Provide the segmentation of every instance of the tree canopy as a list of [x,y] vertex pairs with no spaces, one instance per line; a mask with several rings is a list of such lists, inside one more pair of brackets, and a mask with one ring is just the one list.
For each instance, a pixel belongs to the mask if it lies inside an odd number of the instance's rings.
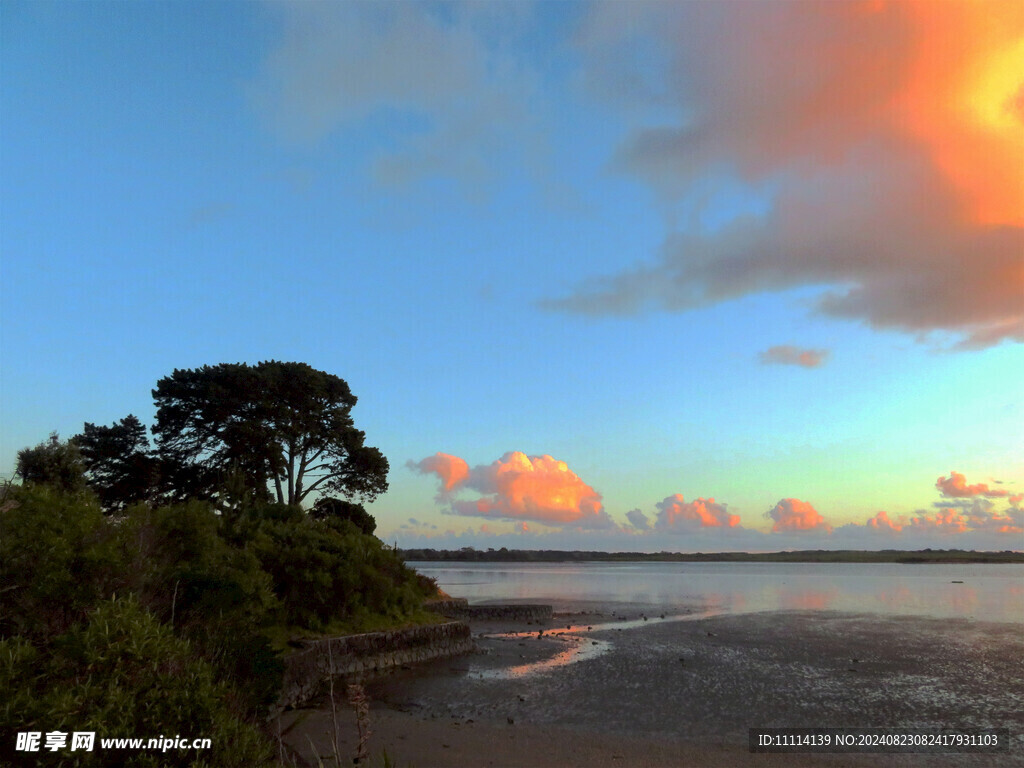
[[24,448],[18,452],[15,473],[24,483],[48,485],[69,493],[84,491],[86,487],[85,468],[80,450],[73,440],[61,442],[58,434],[55,432],[50,435],[49,440],[31,448]]
[[351,522],[366,535],[373,535],[376,528],[376,521],[365,509],[362,505],[331,497],[321,497],[310,510],[310,515],[316,519],[324,519],[347,520]]
[[227,482],[236,488],[241,477],[248,493],[261,500],[268,498],[271,486],[278,503],[299,504],[313,491],[329,492],[370,501],[387,489],[388,462],[378,449],[364,445],[365,434],[355,427],[350,414],[357,401],[344,380],[301,363],[266,361],[252,366],[241,363],[180,370],[160,380],[152,393],[158,410],[154,430],[158,452],[167,466],[177,468],[176,486],[190,494],[214,497]]
[[78,446],[87,471],[87,478],[90,486],[96,493],[105,510],[112,512],[120,511],[131,504],[148,500],[154,497],[160,474],[157,460],[150,454],[146,427],[133,415],[129,415],[108,428],[85,422],[83,433],[74,437],[73,442]]

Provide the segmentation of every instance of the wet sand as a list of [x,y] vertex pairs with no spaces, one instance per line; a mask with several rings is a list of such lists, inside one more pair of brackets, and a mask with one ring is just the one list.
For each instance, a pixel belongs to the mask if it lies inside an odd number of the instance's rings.
[[[399,671],[365,683],[371,703],[370,765],[380,765],[383,749],[393,764],[415,768],[451,766],[766,766],[1024,766],[1024,638],[1019,625],[821,612],[783,612],[705,616],[697,609],[661,620],[656,607],[625,609],[621,606],[591,606],[588,613],[559,614],[545,625],[474,624],[479,652]],[[1013,739],[1009,754],[751,754],[746,747],[749,727],[906,728],[1008,728]],[[282,719],[283,741],[305,755],[333,755],[331,709],[322,703],[318,708],[287,713]],[[342,702],[338,709],[339,752],[347,758],[355,753],[356,729],[351,709]]]

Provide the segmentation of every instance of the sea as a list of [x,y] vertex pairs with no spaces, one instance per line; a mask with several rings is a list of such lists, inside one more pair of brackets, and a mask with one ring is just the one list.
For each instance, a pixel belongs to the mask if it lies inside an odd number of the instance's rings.
[[773,611],[825,611],[1024,624],[1024,564],[773,563],[657,562],[516,563],[478,562],[409,562],[418,571],[435,579],[443,590],[454,596],[467,598],[471,604],[495,602],[535,602],[552,604],[556,611],[584,610],[595,605],[629,605],[640,611],[702,611],[721,615]]

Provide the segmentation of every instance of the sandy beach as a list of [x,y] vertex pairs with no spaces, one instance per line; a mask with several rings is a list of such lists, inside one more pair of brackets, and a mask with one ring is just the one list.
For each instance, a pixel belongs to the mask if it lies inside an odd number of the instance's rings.
[[[540,767],[549,766],[991,766],[1024,765],[1024,638],[1015,624],[802,611],[704,616],[701,612],[661,616],[654,607],[628,609],[619,604],[563,613],[543,625],[473,624],[479,652],[397,671],[365,682],[371,703],[369,765],[381,765],[385,749],[392,765],[426,768],[448,766]],[[747,748],[750,727],[896,728],[1008,728],[1012,739],[1009,752],[994,754],[753,754]],[[337,709],[337,730],[328,701],[287,713],[281,719],[282,740],[312,765],[333,755],[332,733],[336,733],[340,755],[353,756],[358,741],[353,711],[341,700]]]

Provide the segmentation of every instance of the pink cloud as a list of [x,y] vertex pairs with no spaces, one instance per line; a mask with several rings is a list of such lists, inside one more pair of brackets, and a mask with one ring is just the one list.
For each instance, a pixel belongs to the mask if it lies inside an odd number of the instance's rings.
[[772,533],[793,532],[820,532],[831,533],[833,529],[810,503],[793,498],[786,498],[779,501],[774,508],[767,511],[765,515],[774,521],[772,528]]
[[1024,511],[1016,506],[1012,506],[1001,512],[994,512],[989,509],[979,507],[971,510],[968,518],[970,527],[975,530],[1002,533],[1014,533],[1018,534],[1024,532]]
[[442,482],[442,491],[450,492],[467,479],[469,474],[469,468],[467,462],[456,456],[439,452],[418,462],[408,462],[408,466],[424,474],[433,473],[438,475]]
[[563,462],[548,455],[530,456],[518,451],[507,453],[489,465],[479,465],[470,469],[465,461],[457,457],[439,454],[417,463],[409,463],[412,468],[437,474],[442,482],[442,500],[461,490],[472,490],[484,495],[474,500],[450,500],[450,511],[456,514],[519,521],[532,521],[555,526],[575,525],[589,528],[615,526],[604,510],[601,495],[586,483]]
[[924,510],[918,510],[918,514],[908,522],[891,520],[886,512],[881,511],[866,521],[865,526],[874,530],[887,533],[897,533],[904,531],[918,533],[928,532],[948,534],[958,534],[973,531],[989,533],[1001,533],[1018,534],[1024,531],[1024,510],[1013,507],[1001,512],[992,511],[993,504],[982,498],[975,498],[972,503],[956,508],[943,508],[931,515]]
[[883,511],[879,511],[875,516],[867,520],[865,524],[866,526],[876,530],[896,533],[901,531],[904,527],[903,523],[890,520],[887,512]]
[[945,509],[937,512],[931,517],[925,514],[912,518],[907,527],[910,531],[919,532],[930,531],[942,533],[965,533],[968,529],[969,519],[956,510],[952,509]]
[[[993,0],[984,2],[782,2],[598,3],[578,37],[596,82],[618,103],[642,117],[676,111],[679,121],[639,119],[618,152],[616,166],[646,181],[672,214],[658,256],[638,266],[584,280],[573,295],[542,303],[549,308],[595,315],[625,315],[657,309],[678,313],[754,294],[807,286],[830,286],[815,300],[818,313],[906,332],[926,341],[935,330],[956,334],[963,349],[992,346],[1004,340],[1024,341],[1024,186],[1019,182],[1022,163],[1019,44],[1024,25],[1020,2]],[[739,182],[770,201],[770,209],[707,232],[690,225],[724,168],[734,169],[728,182]],[[654,51],[665,66],[653,66],[639,51]]]
[[938,477],[935,486],[943,496],[954,498],[962,498],[976,496],[983,496],[989,498],[1009,497],[1009,492],[1004,490],[990,490],[987,484],[979,483],[972,485],[968,485],[964,475],[951,470],[950,477]]
[[738,526],[740,519],[738,515],[728,513],[726,505],[715,502],[714,498],[707,499],[699,498],[694,501],[686,502],[682,494],[675,494],[656,504],[658,509],[656,526],[658,530],[675,532],[692,531],[704,528],[733,528]]
[[809,368],[814,368],[820,366],[830,353],[826,350],[816,349],[803,349],[790,345],[779,345],[770,348],[760,354],[760,360],[762,364],[777,364],[792,365]]

